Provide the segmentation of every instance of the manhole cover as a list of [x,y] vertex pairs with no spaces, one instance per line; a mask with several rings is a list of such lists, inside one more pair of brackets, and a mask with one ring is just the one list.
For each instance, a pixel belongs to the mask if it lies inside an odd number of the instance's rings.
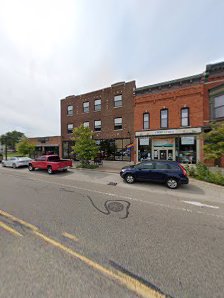
[[122,211],[124,208],[123,204],[118,202],[111,202],[107,204],[107,206],[110,211],[117,212]]

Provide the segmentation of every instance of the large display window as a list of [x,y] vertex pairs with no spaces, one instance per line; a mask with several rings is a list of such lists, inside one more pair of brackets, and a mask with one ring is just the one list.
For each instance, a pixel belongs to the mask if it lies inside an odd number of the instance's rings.
[[181,163],[191,164],[195,164],[197,159],[196,152],[197,152],[196,147],[196,137],[194,136],[184,136],[176,138],[177,152],[179,154],[175,154],[177,155],[177,160]]

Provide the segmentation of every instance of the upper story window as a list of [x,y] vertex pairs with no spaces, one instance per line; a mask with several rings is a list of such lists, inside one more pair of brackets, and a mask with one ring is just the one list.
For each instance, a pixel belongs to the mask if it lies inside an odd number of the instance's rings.
[[161,128],[168,128],[168,109],[164,109],[160,110],[160,124]]
[[114,130],[122,129],[122,119],[120,116],[119,118],[115,118],[114,121]]
[[96,99],[94,103],[94,110],[97,111],[101,111],[101,99]]
[[117,95],[115,96],[114,97],[114,107],[122,107],[122,95]]
[[84,127],[89,127],[89,121],[85,121],[83,124]]
[[216,119],[220,118],[224,118],[224,94],[220,95],[214,98],[214,118]]
[[181,126],[183,127],[188,126],[190,125],[189,116],[189,108],[182,108],[181,111]]
[[67,133],[70,134],[73,132],[73,124],[67,124]]
[[101,131],[101,120],[95,120],[94,123],[94,130],[97,131]]
[[224,84],[222,84],[220,85],[215,87],[210,90],[209,91],[210,110],[210,116],[211,120],[215,120],[224,119]]
[[88,113],[89,111],[89,102],[83,102],[83,111],[84,113]]
[[143,129],[149,129],[149,124],[150,118],[149,113],[144,113],[143,116]]
[[73,107],[74,106],[70,105],[68,106],[67,107],[67,115],[72,116],[73,114]]

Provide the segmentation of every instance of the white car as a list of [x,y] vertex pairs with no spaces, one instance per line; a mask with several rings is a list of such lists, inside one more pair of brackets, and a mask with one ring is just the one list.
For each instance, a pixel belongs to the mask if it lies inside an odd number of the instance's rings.
[[5,167],[9,167],[16,168],[24,166],[28,166],[29,162],[33,159],[26,157],[12,157],[6,160],[3,159],[2,162],[2,166]]

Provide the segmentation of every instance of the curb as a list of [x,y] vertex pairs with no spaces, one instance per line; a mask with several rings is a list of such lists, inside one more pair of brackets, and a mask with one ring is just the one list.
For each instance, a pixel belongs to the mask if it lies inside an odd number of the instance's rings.
[[210,187],[213,186],[216,188],[221,188],[219,189],[224,190],[224,186],[219,185],[212,183],[200,180],[190,177],[189,176],[190,180],[191,181],[192,181],[200,183]]

